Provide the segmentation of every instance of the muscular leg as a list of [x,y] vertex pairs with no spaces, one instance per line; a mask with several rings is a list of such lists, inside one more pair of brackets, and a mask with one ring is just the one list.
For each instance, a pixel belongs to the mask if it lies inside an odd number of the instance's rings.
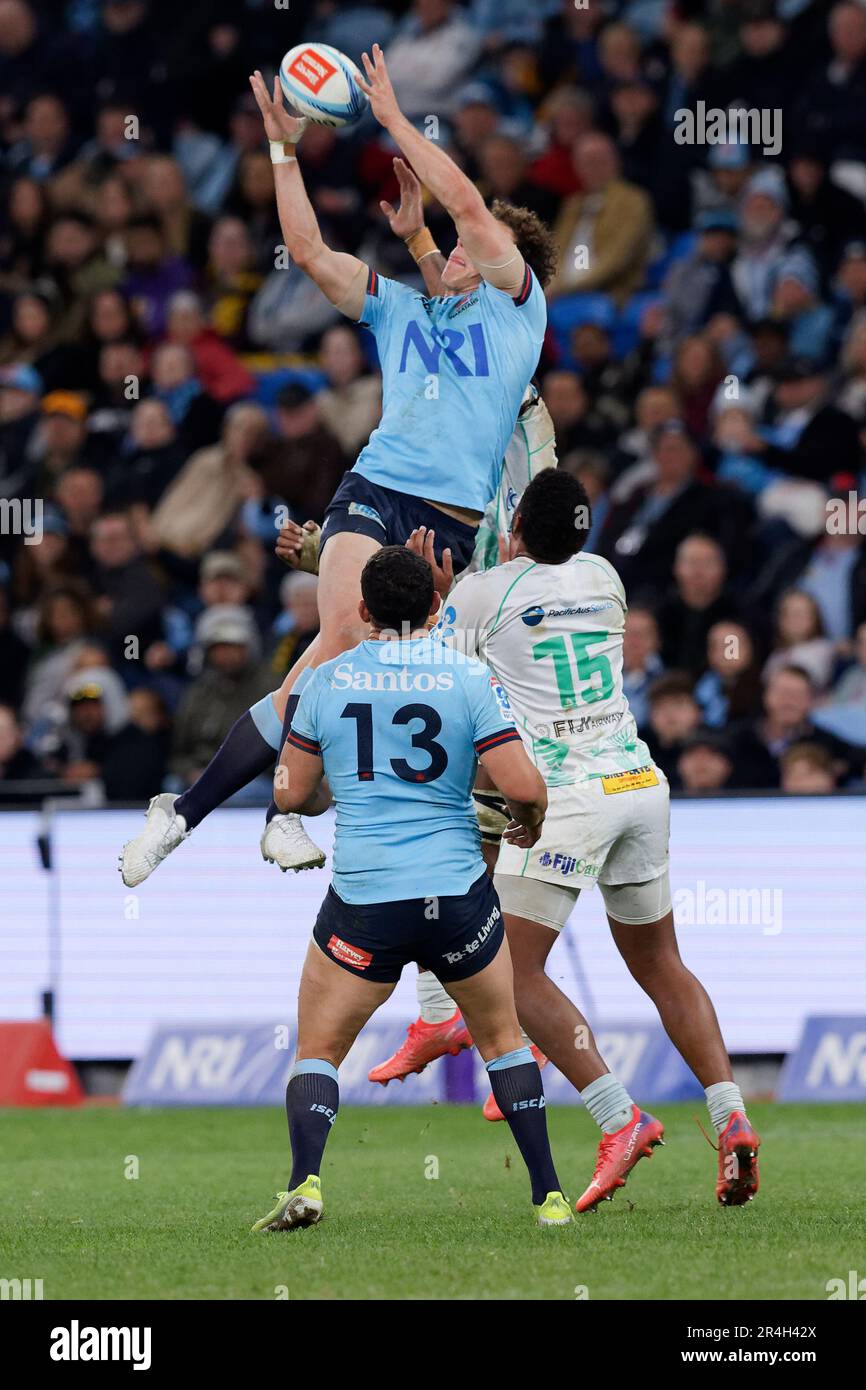
[[448,983],[449,991],[457,1003],[471,1031],[477,1047],[486,1064],[494,1096],[509,1126],[529,1172],[533,1204],[541,1207],[549,1193],[562,1191],[549,1148],[541,1073],[528,1048],[523,1044],[514,1004],[512,968],[507,940],[502,945],[491,963],[472,977]]
[[555,930],[532,920],[506,914],[505,925],[513,962],[515,1000],[520,1023],[529,1037],[579,1091],[607,1072],[608,1068],[597,1049],[591,1029],[580,1011],[545,972],[546,960],[559,935]]
[[375,1010],[393,991],[394,983],[386,984],[356,978],[327,958],[315,943],[310,942],[299,988],[296,1063],[286,1089],[286,1108],[292,1157],[292,1169],[288,1186],[289,1193],[312,1176],[318,1177],[324,1150],[339,1108],[338,1068],[361,1029]]
[[685,966],[679,954],[674,925],[673,912],[669,912],[654,924],[625,925],[608,915],[612,935],[619,951],[632,976],[654,1002],[667,1035],[704,1087],[732,1080],[732,1071],[713,1005],[704,987]]

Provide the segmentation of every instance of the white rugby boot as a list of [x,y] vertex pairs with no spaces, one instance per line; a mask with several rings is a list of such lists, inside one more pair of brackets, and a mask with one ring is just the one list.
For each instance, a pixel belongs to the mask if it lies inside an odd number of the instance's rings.
[[322,867],[326,861],[325,855],[306,833],[299,814],[276,814],[265,826],[260,843],[262,856],[268,862],[277,864],[283,872]]
[[145,826],[139,835],[125,844],[119,859],[119,866],[124,884],[129,887],[135,887],[144,881],[153,871],[190,833],[182,815],[176,814],[174,808],[178,796],[168,793],[162,793],[152,798],[146,811]]

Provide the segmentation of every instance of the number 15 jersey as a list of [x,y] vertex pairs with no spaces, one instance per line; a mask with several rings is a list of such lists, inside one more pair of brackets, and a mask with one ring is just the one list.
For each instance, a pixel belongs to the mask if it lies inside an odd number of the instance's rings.
[[472,792],[477,757],[490,749],[520,738],[511,716],[501,701],[497,681],[479,660],[453,650],[428,635],[417,639],[363,642],[315,670],[300,697],[289,738],[294,747],[321,756],[337,809],[333,872],[333,889],[346,902],[359,904],[464,894],[484,871]]
[[608,561],[593,555],[578,555],[560,565],[545,565],[523,556],[488,571],[466,576],[452,589],[434,634],[462,651],[476,653],[499,678],[528,751],[549,787],[571,785],[650,765],[652,756],[639,736],[623,690],[622,677],[624,623],[627,609],[622,581]]

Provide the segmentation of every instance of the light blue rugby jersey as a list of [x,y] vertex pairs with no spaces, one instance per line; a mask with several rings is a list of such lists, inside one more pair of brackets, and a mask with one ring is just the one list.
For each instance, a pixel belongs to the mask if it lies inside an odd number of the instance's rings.
[[370,270],[362,324],[370,328],[376,339],[383,379],[383,418],[359,456],[355,468],[373,483],[434,501],[483,512],[498,488],[504,455],[514,429],[524,393],[537,366],[546,326],[546,303],[539,281],[527,267],[521,292],[513,297],[483,282],[470,295],[430,297]]
[[295,747],[321,756],[337,809],[333,873],[333,888],[345,902],[366,903],[465,893],[484,870],[472,793],[477,755],[519,737],[495,677],[483,663],[454,651],[427,636],[409,640],[365,641],[315,670],[300,697],[289,737]]

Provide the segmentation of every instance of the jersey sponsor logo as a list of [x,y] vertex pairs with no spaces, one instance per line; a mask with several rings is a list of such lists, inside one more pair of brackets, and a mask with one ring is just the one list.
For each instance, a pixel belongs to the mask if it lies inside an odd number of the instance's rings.
[[373,959],[373,954],[360,948],[351,945],[333,933],[328,943],[328,949],[337,960],[358,970],[362,971],[368,968]]
[[646,767],[625,772],[609,774],[600,778],[605,795],[616,794],[625,791],[644,788],[658,785],[658,777],[654,768]]
[[545,611],[543,607],[539,606],[534,606],[524,611],[520,616],[524,624],[531,627],[536,626],[541,623],[545,616]]
[[426,371],[435,374],[439,372],[442,352],[459,377],[490,377],[490,369],[483,327],[479,324],[468,325],[467,333],[454,329],[441,330],[434,326],[429,337],[420,324],[413,321],[406,325],[402,348],[399,372],[404,375],[408,369],[410,350],[414,349]]
[[478,304],[478,297],[477,292],[471,292],[467,295],[463,296],[451,310],[448,315],[448,319],[453,319],[470,307]]
[[457,950],[443,953],[443,957],[449,965],[458,963],[468,956],[474,955],[488,938],[500,920],[501,914],[499,907],[495,906],[477,936]]
[[359,515],[364,517],[373,521],[386,530],[385,524],[380,515],[374,508],[366,504],[352,501],[349,505],[347,510],[349,515]]
[[557,872],[561,873],[563,877],[568,877],[574,874],[586,877],[597,878],[600,871],[600,866],[582,858],[560,853],[552,854],[549,850],[545,850],[539,857],[539,865]]
[[599,612],[614,606],[611,600],[579,606],[556,608],[549,608],[547,617],[559,617],[585,615]]
[[513,718],[510,704],[507,693],[497,677],[491,673],[489,681],[501,713],[508,719],[509,723],[513,722]]
[[303,86],[307,88],[312,94],[317,94],[326,81],[337,72],[337,68],[316,52],[310,49],[305,49],[294,61],[287,71]]
[[578,719],[554,720],[553,729],[554,735],[558,738],[568,735],[578,735],[598,726],[618,723],[623,717],[625,711],[619,710],[596,716],[582,715]]
[[377,671],[355,670],[353,662],[342,662],[333,671],[330,678],[331,689],[345,690],[411,692],[450,691],[454,686],[454,674],[449,671],[432,672],[426,671],[411,672],[405,664],[399,671],[394,669]]

